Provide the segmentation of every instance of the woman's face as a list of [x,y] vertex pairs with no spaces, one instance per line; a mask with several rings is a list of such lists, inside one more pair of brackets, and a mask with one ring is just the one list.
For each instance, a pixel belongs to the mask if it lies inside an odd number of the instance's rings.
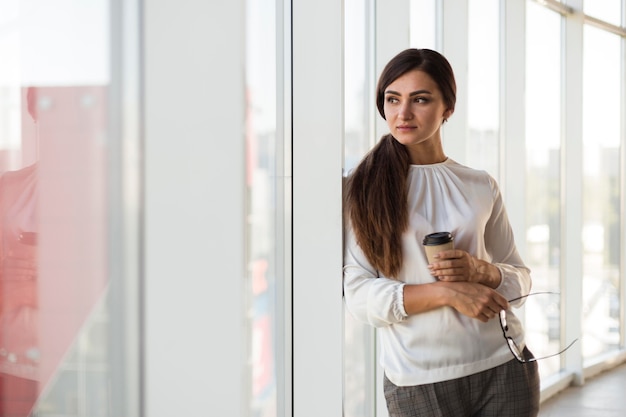
[[384,113],[391,134],[401,143],[406,146],[422,144],[433,140],[440,141],[440,128],[444,120],[451,116],[452,111],[447,109],[438,86],[428,74],[420,70],[414,70],[404,74],[392,82],[384,91]]

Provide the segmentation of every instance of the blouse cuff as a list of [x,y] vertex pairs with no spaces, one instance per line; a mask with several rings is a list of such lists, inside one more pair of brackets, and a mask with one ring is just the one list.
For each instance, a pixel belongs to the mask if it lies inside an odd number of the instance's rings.
[[500,281],[498,285],[495,289],[496,291],[501,292],[505,286],[505,272],[501,265],[497,263],[493,265],[498,269],[500,276]]
[[405,320],[408,316],[405,310],[404,303],[404,287],[406,285],[401,285],[397,286],[393,299],[392,307],[393,309],[393,314],[397,320],[401,321]]
[[[511,265],[496,263],[495,266],[499,269],[501,276],[501,282],[495,290],[504,296],[508,300],[514,299],[527,294],[530,288],[525,288],[525,280],[521,279],[521,271]],[[520,300],[513,303],[514,306],[524,302]]]

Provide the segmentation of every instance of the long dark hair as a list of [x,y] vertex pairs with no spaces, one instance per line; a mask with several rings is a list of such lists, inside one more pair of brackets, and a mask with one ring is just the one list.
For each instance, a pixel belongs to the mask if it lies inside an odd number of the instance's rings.
[[[401,237],[408,225],[407,198],[407,178],[411,160],[406,147],[398,142],[391,134],[387,134],[369,151],[348,178],[347,186],[346,205],[357,242],[370,262],[379,272],[388,277],[396,277],[402,266],[402,254]],[[377,86],[376,103],[380,114],[384,119],[384,96],[386,88],[399,77],[412,70],[419,70],[428,74],[438,86],[442,94],[447,109],[454,110],[456,99],[456,85],[452,68],[444,56],[432,49],[405,49],[390,60],[381,73]]]

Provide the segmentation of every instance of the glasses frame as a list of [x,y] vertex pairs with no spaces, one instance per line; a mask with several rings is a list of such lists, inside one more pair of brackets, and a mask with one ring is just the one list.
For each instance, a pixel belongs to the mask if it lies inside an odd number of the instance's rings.
[[[578,339],[574,339],[569,345],[557,353],[538,358],[525,359],[520,348],[512,337],[507,335],[508,327],[506,320],[506,310],[501,310],[499,316],[500,325],[503,332],[504,337],[507,342],[507,346],[515,358],[520,363],[528,363],[560,355],[570,348]],[[553,292],[537,292],[528,294],[527,294],[507,301],[512,302],[534,295],[547,294],[560,294]]]

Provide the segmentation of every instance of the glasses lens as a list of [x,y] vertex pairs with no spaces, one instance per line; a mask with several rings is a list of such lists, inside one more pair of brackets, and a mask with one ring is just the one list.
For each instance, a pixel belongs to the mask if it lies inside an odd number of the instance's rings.
[[508,331],[508,328],[506,320],[506,312],[505,310],[501,310],[499,315],[500,319],[501,326],[502,328],[505,332]]
[[518,361],[523,362],[525,361],[519,348],[515,342],[511,337],[507,337],[507,341],[510,349]]

